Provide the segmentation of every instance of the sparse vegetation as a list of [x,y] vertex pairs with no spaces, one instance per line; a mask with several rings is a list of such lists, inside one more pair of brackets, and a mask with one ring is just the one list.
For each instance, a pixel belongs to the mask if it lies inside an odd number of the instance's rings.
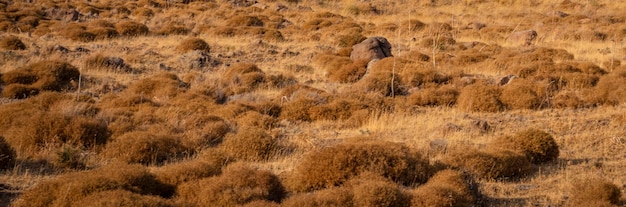
[[61,1],[39,0],[35,1],[0,1],[0,206],[623,206],[625,181],[623,171],[626,140],[622,124],[626,121],[626,3],[606,0],[465,1],[395,1],[211,0]]

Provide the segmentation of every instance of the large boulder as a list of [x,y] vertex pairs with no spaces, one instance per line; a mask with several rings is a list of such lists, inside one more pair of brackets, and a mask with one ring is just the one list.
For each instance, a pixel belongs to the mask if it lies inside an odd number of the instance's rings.
[[354,61],[360,60],[370,61],[376,59],[382,59],[386,57],[390,57],[393,56],[391,52],[391,45],[386,38],[377,36],[368,38],[360,43],[353,46],[353,50],[351,53],[350,58]]

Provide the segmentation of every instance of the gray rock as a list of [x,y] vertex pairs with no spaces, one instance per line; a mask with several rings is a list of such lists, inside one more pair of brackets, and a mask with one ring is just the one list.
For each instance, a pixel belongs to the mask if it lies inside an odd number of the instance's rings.
[[358,60],[363,60],[370,61],[374,59],[382,59],[386,57],[392,57],[391,49],[392,47],[386,38],[377,36],[375,37],[371,37],[365,40],[360,43],[353,46],[353,50],[351,53],[350,58],[355,61]]

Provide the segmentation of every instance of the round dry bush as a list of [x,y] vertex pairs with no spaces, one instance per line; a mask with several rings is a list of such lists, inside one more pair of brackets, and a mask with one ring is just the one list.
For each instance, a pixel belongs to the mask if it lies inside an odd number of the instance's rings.
[[506,136],[496,140],[493,144],[496,146],[520,152],[520,153],[525,154],[532,163],[537,164],[553,161],[557,159],[559,155],[559,147],[554,138],[549,134],[541,130],[531,128],[523,131],[519,132],[513,136]]
[[175,24],[176,23],[168,23],[168,24],[162,27],[158,30],[154,32],[155,34],[162,35],[185,35],[189,34],[190,30],[187,28],[183,26]]
[[133,37],[137,36],[146,35],[149,33],[149,28],[145,25],[137,22],[131,21],[123,21],[116,24],[115,27],[118,33],[123,36],[128,36]]
[[40,91],[38,89],[28,85],[20,84],[11,84],[2,89],[2,96],[7,98],[16,99],[23,99],[37,95]]
[[119,36],[119,35],[118,31],[114,28],[108,27],[92,27],[94,28],[89,28],[86,30],[87,32],[95,35],[94,39],[95,38],[97,40],[102,40],[114,38]]
[[477,83],[466,87],[462,89],[457,100],[457,107],[465,111],[472,112],[497,112],[501,111],[505,108],[499,99],[502,90],[498,86],[488,85],[480,83]]
[[430,172],[428,162],[419,154],[410,150],[409,148],[401,144],[388,142],[376,141],[362,141],[345,143],[315,151],[305,156],[300,163],[297,163],[293,172],[288,178],[287,183],[291,189],[298,192],[316,190],[340,185],[349,179],[362,173],[369,172],[383,176],[401,184],[408,185],[412,185],[425,182],[428,177]]
[[616,185],[602,178],[594,177],[582,179],[574,179],[572,189],[570,193],[569,200],[566,202],[571,206],[586,206],[582,204],[594,204],[609,203],[613,205],[618,205],[620,201],[621,196],[621,192],[620,188]]
[[308,112],[313,120],[343,120],[348,119],[353,116],[351,112],[361,110],[367,108],[364,105],[356,100],[338,98],[327,104],[321,105],[317,105],[310,108]]
[[16,159],[16,153],[15,151],[4,138],[4,137],[0,136],[0,170],[10,169],[14,166]]
[[440,87],[436,88],[427,88],[421,89],[413,93],[407,97],[407,103],[411,105],[422,106],[449,106],[447,107],[453,106],[456,102],[459,95],[459,91],[455,87],[450,85]]
[[7,85],[16,84],[21,84],[28,85],[40,91],[46,90],[53,91],[61,91],[75,88],[75,83],[79,80],[80,73],[77,68],[66,62],[50,60],[44,60],[4,73],[1,78],[3,83]]
[[455,170],[443,170],[436,173],[429,181],[412,192],[411,191],[412,197],[411,206],[418,207],[441,206],[466,207],[475,206],[478,199],[478,188],[474,181],[467,175]]
[[257,200],[248,203],[242,206],[243,207],[281,207],[281,205],[279,203],[265,200]]
[[159,168],[155,172],[156,178],[160,181],[164,183],[176,186],[182,183],[192,181],[198,180],[203,178],[218,175],[221,173],[222,163],[211,163],[203,159],[192,159],[194,160],[183,161],[171,164],[168,164]]
[[186,147],[182,145],[179,138],[177,137],[166,135],[158,135],[147,132],[136,131],[127,133],[115,138],[112,142],[108,143],[105,148],[103,154],[106,158],[111,158],[128,163],[137,163],[149,165],[152,164],[160,164],[170,159],[178,158],[189,151]]
[[309,113],[309,109],[319,104],[316,100],[307,98],[298,98],[288,102],[284,104],[280,115],[280,119],[284,119],[290,121],[306,121],[304,122],[312,121],[311,115]]
[[61,35],[71,40],[85,42],[89,42],[95,40],[96,36],[94,33],[88,32],[84,26],[77,26],[75,27],[71,27],[67,29],[62,30]]
[[369,207],[386,206],[409,206],[410,202],[410,198],[401,190],[400,186],[392,181],[378,175],[367,173],[365,173],[355,178],[348,181],[348,185],[352,187],[354,206],[365,206]]
[[157,100],[161,98],[171,98],[176,96],[187,90],[189,88],[189,84],[182,82],[178,77],[178,76],[172,73],[160,73],[153,76],[136,81],[129,85],[128,88],[123,93],[135,95],[140,95],[149,99],[153,96]]
[[331,187],[325,189],[308,193],[301,193],[293,195],[287,198],[282,202],[282,206],[287,207],[312,207],[335,206],[354,206],[353,198],[353,194],[350,188],[346,187]]
[[237,94],[249,92],[254,90],[265,83],[266,80],[265,73],[254,64],[252,63],[236,63],[227,68],[225,74],[221,78],[221,82],[225,85],[229,87],[232,93]]
[[353,88],[359,91],[367,93],[375,93],[380,94],[384,96],[389,96],[402,95],[404,92],[404,87],[401,82],[401,78],[398,74],[386,71],[381,71],[379,72],[373,72],[365,75],[362,79],[355,83]]
[[3,38],[0,41],[0,48],[7,50],[24,50],[26,49],[26,45],[17,37],[13,36],[8,36]]
[[602,76],[598,82],[593,93],[589,93],[585,99],[590,101],[591,103],[601,105],[618,105],[626,103],[626,84],[624,84],[626,76],[622,76],[618,74],[612,75]]
[[339,66],[338,68],[329,69],[327,75],[330,80],[342,83],[352,83],[358,81],[365,74],[367,70],[367,66],[368,62],[362,60]]
[[238,15],[231,18],[227,21],[227,26],[237,27],[238,26],[248,26],[263,27],[264,23],[260,18],[256,16],[244,15]]
[[140,165],[133,165],[114,163],[93,170],[69,173],[39,183],[34,187],[24,191],[14,205],[20,207],[72,206],[76,202],[91,195],[99,192],[117,190],[124,190],[143,195],[148,195],[159,196],[167,198],[172,196],[174,192],[174,187],[157,181],[153,175],[144,167]]
[[200,38],[192,37],[184,40],[176,47],[176,50],[182,53],[185,53],[189,51],[196,50],[202,51],[206,53],[210,53],[210,47],[207,42]]
[[184,206],[190,205],[197,206],[230,206],[241,205],[260,200],[279,202],[284,198],[286,193],[278,177],[267,171],[254,169],[241,163],[234,163],[225,168],[222,175],[185,183],[178,186],[177,193],[175,200]]
[[236,121],[238,126],[242,126],[255,127],[260,128],[265,130],[269,130],[273,128],[278,124],[278,120],[274,117],[264,114],[262,114],[256,111],[248,111],[241,114],[238,116]]
[[130,72],[130,68],[125,64],[123,59],[118,57],[111,57],[105,56],[101,54],[95,54],[85,59],[84,64],[83,70],[98,70],[114,72]]
[[261,38],[265,41],[274,42],[280,42],[285,40],[284,36],[283,35],[280,31],[276,30],[268,30],[263,33],[263,38]]
[[72,202],[72,207],[109,207],[113,206],[122,207],[135,207],[139,206],[152,207],[174,207],[173,203],[168,200],[158,196],[148,195],[143,195],[126,190],[111,190],[107,191],[103,191],[94,193],[84,197],[79,200]]
[[453,152],[444,158],[443,162],[448,165],[459,169],[459,170],[468,172],[476,177],[491,180],[515,180],[526,176],[532,172],[533,168],[532,163],[522,154],[509,150],[495,149],[488,151],[481,151],[464,149]]
[[225,135],[230,131],[230,127],[226,121],[218,116],[201,114],[200,115],[192,116],[185,120],[185,126],[184,124],[185,132],[182,141],[184,145],[190,148],[204,148],[217,145],[217,144],[221,143]]
[[578,93],[578,91],[561,90],[557,94],[553,96],[551,102],[551,106],[554,108],[560,109],[565,108],[582,108],[586,106],[586,103]]
[[237,159],[252,161],[261,161],[269,159],[277,154],[278,147],[276,141],[276,139],[271,136],[263,129],[257,127],[241,126],[236,133],[227,135],[221,145],[222,149],[229,155]]
[[532,82],[521,79],[515,79],[510,83],[503,87],[500,97],[501,102],[509,109],[538,109],[541,105],[541,101],[539,97],[536,92]]
[[289,75],[279,74],[277,75],[270,75],[266,76],[266,83],[268,87],[273,88],[280,89],[288,87],[294,85],[298,83],[297,79],[292,75]]

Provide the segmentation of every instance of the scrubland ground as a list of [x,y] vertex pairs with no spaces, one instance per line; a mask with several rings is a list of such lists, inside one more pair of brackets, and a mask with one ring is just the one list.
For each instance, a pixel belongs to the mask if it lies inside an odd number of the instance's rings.
[[[626,3],[604,0],[579,0],[487,1],[475,0],[423,1],[288,0],[116,1],[0,1],[0,206],[481,206],[625,206],[626,200],[626,67],[621,63],[626,60]],[[384,37],[391,43],[393,56],[374,62],[351,59],[352,46],[374,35]],[[532,30],[536,35],[518,37]],[[501,77],[515,77],[508,82]]]

